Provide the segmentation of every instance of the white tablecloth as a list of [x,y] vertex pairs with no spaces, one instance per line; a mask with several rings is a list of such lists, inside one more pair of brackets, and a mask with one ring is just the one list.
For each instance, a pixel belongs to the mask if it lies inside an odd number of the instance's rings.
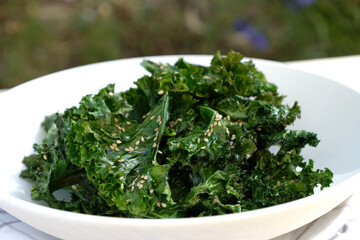
[[[346,240],[359,239],[360,235],[360,187],[359,191],[340,205],[325,215],[298,229],[277,238],[273,240],[306,240],[313,239]],[[339,82],[359,92],[360,92],[360,56],[350,56],[346,57],[341,57],[324,59],[320,59],[292,62],[286,63],[292,67],[311,72],[316,74],[321,75]],[[0,240],[52,240],[57,239],[47,234],[37,230],[19,220],[0,209]]]

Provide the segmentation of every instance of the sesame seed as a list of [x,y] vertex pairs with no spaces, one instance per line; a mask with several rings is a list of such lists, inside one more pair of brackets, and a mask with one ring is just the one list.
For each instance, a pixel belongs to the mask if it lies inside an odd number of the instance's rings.
[[112,133],[111,135],[112,137],[116,137],[117,135],[117,133]]
[[235,140],[236,136],[234,133],[231,137],[231,140]]
[[162,119],[160,115],[158,115],[157,120],[158,123],[160,123]]
[[166,203],[161,203],[161,206],[165,208],[167,206]]
[[115,165],[111,167],[113,168],[113,169],[117,167]]
[[226,119],[227,117],[227,120],[231,121],[229,120],[231,120],[230,115],[227,115]]
[[208,138],[204,138],[204,140],[207,144],[209,142]]
[[145,139],[148,140],[152,137],[150,136],[149,136]]
[[235,143],[232,141],[230,141],[230,145],[233,145]]
[[129,148],[129,152],[135,151],[134,150],[134,148],[130,147]]
[[203,150],[207,148],[204,146],[201,147],[202,151]]
[[75,185],[73,185],[71,186],[73,190],[77,190],[77,186]]
[[236,146],[232,145],[231,144],[230,149],[234,149],[235,147]]
[[138,182],[137,186],[139,189],[143,188],[143,184],[139,183]]
[[113,148],[114,147],[117,147],[117,144],[116,143],[112,143]]
[[[118,161],[119,163],[123,163],[124,161],[124,159],[119,159]],[[123,177],[122,176],[122,178],[123,178]]]
[[115,120],[113,121],[118,122],[118,119],[116,118],[113,119]]
[[230,132],[229,129],[226,127],[225,131],[227,136],[228,134],[229,136]]
[[144,180],[147,180],[148,178],[145,174],[143,177]]
[[173,142],[168,143],[172,146],[173,144]]
[[141,184],[145,183],[145,180],[140,180],[139,183]]
[[151,115],[150,120],[152,120],[156,117],[154,116],[152,116]]
[[137,146],[136,145],[134,149],[136,150],[140,147]]
[[120,148],[115,147],[114,150],[117,152],[121,151],[118,149]]
[[124,179],[124,176],[122,176],[118,179],[120,180]]
[[146,114],[141,117],[144,118],[145,118],[151,113],[150,112],[146,113]]
[[159,129],[160,128],[155,128],[154,130],[156,133]]
[[73,119],[76,120],[78,119],[78,116],[73,116]]
[[162,203],[158,202],[156,203],[157,207],[160,207],[162,205],[160,204]]
[[180,147],[180,141],[177,145],[177,147]]
[[122,129],[119,125],[115,124],[114,126],[119,130],[123,130]]
[[150,192],[151,195],[154,191],[154,189],[150,189],[149,193]]
[[130,148],[128,148],[123,149],[127,152],[131,151],[128,149]]
[[157,139],[157,136],[155,136],[153,140],[154,141],[158,140]]
[[126,202],[131,202],[132,200],[131,199],[127,199]]
[[121,140],[117,140],[116,142],[117,144],[121,144],[123,142]]
[[144,137],[142,136],[141,135],[140,141],[143,142],[145,141]]
[[152,164],[155,165],[155,161],[153,159]]
[[130,126],[131,124],[131,122],[130,121],[126,121],[126,124]]
[[114,150],[116,148],[112,145],[109,146],[111,150]]
[[164,90],[159,90],[158,93],[158,95],[160,95],[164,94]]
[[111,97],[114,96],[114,93],[110,92],[108,93],[110,97],[111,95]]
[[220,90],[217,89],[214,89],[214,90],[216,93]]
[[197,140],[197,144],[199,144],[201,140],[199,137]]
[[139,139],[138,142],[137,140],[135,144],[137,145],[141,144],[140,143]]
[[124,189],[124,185],[125,184],[121,183],[121,187],[120,187],[122,191]]
[[193,148],[193,144],[190,144],[189,147],[190,149]]
[[159,150],[158,151],[159,154],[163,154],[163,152]]
[[131,192],[135,191],[134,190],[134,185],[132,185],[131,188]]
[[47,155],[44,154],[43,157],[44,160],[47,160]]
[[155,148],[157,145],[155,142],[152,147]]
[[218,124],[219,128],[222,124],[221,121],[219,121]]

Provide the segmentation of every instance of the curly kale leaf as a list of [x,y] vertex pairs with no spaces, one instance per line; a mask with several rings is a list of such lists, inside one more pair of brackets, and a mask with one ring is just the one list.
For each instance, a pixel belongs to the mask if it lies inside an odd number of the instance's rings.
[[[278,94],[276,85],[268,82],[265,77],[255,66],[252,61],[244,61],[241,54],[231,51],[225,57],[216,52],[209,67],[191,64],[180,58],[174,65],[143,61],[142,65],[152,75],[142,77],[135,82],[136,87],[116,94],[112,83],[95,94],[83,97],[79,105],[47,117],[43,124],[46,135],[42,144],[34,145],[35,154],[24,158],[25,169],[20,176],[36,180],[32,192],[32,199],[45,201],[52,207],[71,211],[110,216],[153,218],[169,218],[217,215],[251,210],[283,203],[311,195],[318,186],[321,190],[332,183],[332,172],[328,169],[321,170],[313,168],[313,160],[306,161],[301,155],[301,150],[306,146],[316,147],[319,142],[315,133],[299,130],[288,130],[287,127],[300,117],[300,108],[296,101],[292,107],[281,103],[284,97]],[[270,150],[276,146],[278,151]]]

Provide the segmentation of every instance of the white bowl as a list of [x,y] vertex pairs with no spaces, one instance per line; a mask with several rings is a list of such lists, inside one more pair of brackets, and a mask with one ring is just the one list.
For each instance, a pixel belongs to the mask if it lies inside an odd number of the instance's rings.
[[[360,177],[360,164],[358,153],[360,142],[360,94],[340,84],[319,76],[293,69],[281,63],[254,59],[256,66],[265,73],[267,80],[278,85],[280,94],[287,95],[286,102],[290,104],[298,100],[302,110],[302,118],[291,128],[309,130],[317,133],[321,141],[317,148],[307,148],[302,152],[305,159],[314,158],[316,168],[330,167],[334,174],[334,184],[329,188],[305,198],[277,206],[241,213],[218,216],[181,219],[134,219],[94,216],[63,211],[49,208],[45,204],[31,200],[30,196],[31,182],[20,178],[19,174],[24,167],[22,163],[23,157],[32,153],[32,144],[39,141],[40,124],[46,115],[78,104],[81,97],[89,93],[95,93],[109,83],[116,83],[116,92],[128,89],[135,80],[147,73],[139,64],[145,58],[132,58],[83,66],[51,74],[23,84],[0,95],[0,207],[31,226],[62,239],[208,239],[267,239],[281,235],[304,225],[326,213],[338,205],[352,194]],[[186,61],[204,65],[209,65],[212,56],[183,56]],[[145,57],[156,62],[174,63],[180,56]]]

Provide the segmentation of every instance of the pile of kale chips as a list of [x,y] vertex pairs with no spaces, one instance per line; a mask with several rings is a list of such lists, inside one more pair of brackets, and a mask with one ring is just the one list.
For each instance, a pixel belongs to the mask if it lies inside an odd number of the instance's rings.
[[[214,56],[209,67],[194,65],[180,59],[173,65],[143,61],[142,66],[152,74],[135,81],[137,87],[118,93],[114,93],[114,84],[100,90],[98,94],[83,97],[78,107],[69,108],[63,113],[57,113],[44,119],[43,126],[47,133],[43,143],[33,145],[36,153],[23,159],[27,169],[21,173],[21,177],[33,179],[36,183],[31,192],[33,200],[45,200],[51,207],[70,211],[109,216],[151,218],[168,218],[206,216],[246,211],[284,203],[313,194],[315,187],[328,187],[332,182],[332,173],[329,169],[313,170],[313,160],[305,161],[300,153],[304,145],[316,146],[319,142],[315,133],[299,130],[287,130],[286,127],[300,117],[300,109],[296,101],[292,107],[282,104],[283,96],[279,95],[274,84],[267,82],[263,74],[256,69],[252,61],[244,61],[241,54],[231,51],[224,57],[218,51]],[[59,190],[71,195],[65,200],[54,195]],[[274,145],[280,149],[275,153],[268,149]]]

